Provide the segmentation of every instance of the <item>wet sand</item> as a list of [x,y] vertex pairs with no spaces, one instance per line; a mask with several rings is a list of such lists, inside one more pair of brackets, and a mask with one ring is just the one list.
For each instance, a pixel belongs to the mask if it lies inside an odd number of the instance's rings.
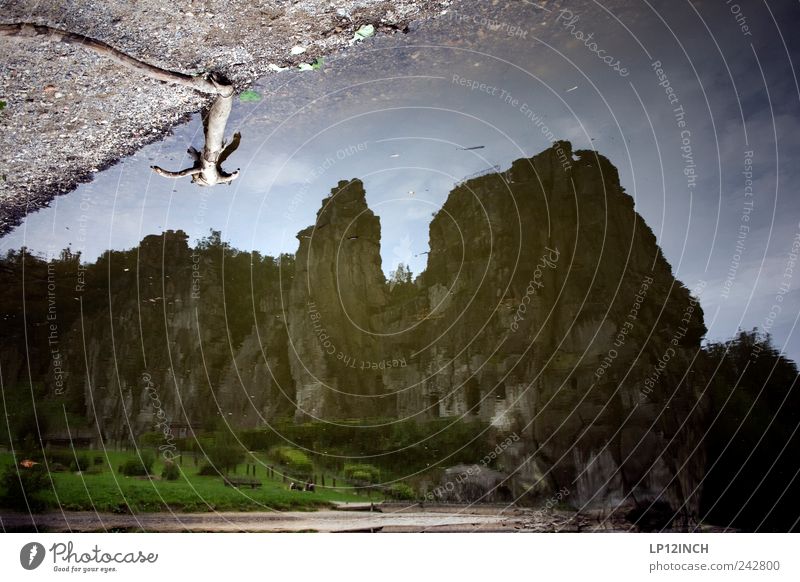
[[[135,515],[121,515],[86,512],[49,513],[34,516],[36,530],[55,532],[95,532],[118,531],[179,532],[280,532],[427,531],[500,531],[508,528],[508,519],[501,516],[416,511],[393,513],[325,510],[314,512],[174,513],[150,513]],[[2,516],[3,529],[8,531],[33,530],[34,526],[30,516],[22,514]]]
[[628,531],[632,525],[620,520],[604,520],[588,515],[578,515],[561,512],[548,513],[526,509],[491,506],[415,506],[390,505],[376,506],[370,510],[370,505],[363,504],[313,512],[282,512],[144,513],[133,515],[87,512],[53,512],[31,516],[21,513],[7,513],[0,516],[3,531],[93,532],[130,531],[163,532],[557,532]]

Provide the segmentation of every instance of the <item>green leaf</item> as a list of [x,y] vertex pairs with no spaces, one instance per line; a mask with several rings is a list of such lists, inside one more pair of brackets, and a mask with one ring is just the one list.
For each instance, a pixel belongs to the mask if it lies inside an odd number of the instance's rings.
[[242,92],[239,96],[240,101],[245,102],[259,102],[262,98],[261,94],[256,91],[252,90],[247,90]]
[[321,57],[316,59],[312,64],[305,63],[301,63],[297,68],[301,71],[305,71],[318,70],[322,68],[323,64],[323,60]]
[[5,108],[7,104],[4,100],[0,100],[0,110],[1,112]]
[[353,41],[360,41],[372,37],[375,33],[375,29],[372,24],[368,24],[360,27],[355,33]]

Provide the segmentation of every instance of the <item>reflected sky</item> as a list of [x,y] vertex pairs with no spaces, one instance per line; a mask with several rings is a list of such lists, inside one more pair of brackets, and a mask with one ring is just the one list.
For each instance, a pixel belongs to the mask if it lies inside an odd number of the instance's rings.
[[630,3],[556,3],[508,2],[498,6],[458,4],[434,21],[415,26],[409,34],[373,39],[325,62],[321,71],[272,73],[252,87],[264,96],[258,103],[235,102],[227,133],[242,132],[242,144],[226,164],[226,170],[241,168],[241,176],[233,185],[204,189],[185,180],[170,181],[150,173],[151,163],[175,170],[191,165],[185,149],[203,145],[199,115],[164,139],[96,176],[96,180],[54,200],[50,208],[31,214],[22,225],[0,241],[0,251],[27,246],[40,254],[70,246],[91,261],[107,249],[133,248],[145,235],[181,228],[195,240],[217,229],[232,246],[273,255],[297,250],[296,232],[313,223],[321,201],[340,179],[362,178],[370,207],[381,217],[383,270],[387,273],[402,261],[418,273],[425,268],[429,222],[455,183],[475,174],[508,167],[514,159],[531,156],[548,147],[552,139],[569,139],[575,149],[597,149],[618,167],[621,181],[654,233],[679,278],[692,289],[705,280],[702,302],[711,339],[730,337],[738,327],[767,327],[792,358],[800,357],[800,344],[792,332],[800,307],[799,283],[787,269],[800,218],[798,151],[798,84],[793,60],[798,57],[795,29],[800,10],[790,3],[644,2]]

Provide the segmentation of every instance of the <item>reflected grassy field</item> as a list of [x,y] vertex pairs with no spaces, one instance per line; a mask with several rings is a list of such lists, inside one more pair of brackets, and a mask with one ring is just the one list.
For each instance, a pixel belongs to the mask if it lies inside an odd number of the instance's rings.
[[[62,471],[50,473],[47,487],[38,495],[46,505],[47,510],[88,511],[123,513],[174,511],[186,512],[223,511],[310,510],[328,507],[333,501],[363,501],[368,499],[367,494],[356,495],[352,489],[323,487],[318,483],[315,492],[291,491],[278,472],[270,478],[266,467],[272,463],[263,455],[255,454],[250,460],[250,475],[244,463],[229,472],[228,476],[256,478],[262,483],[257,489],[227,487],[220,476],[201,476],[191,456],[184,458],[178,479],[171,481],[160,479],[164,464],[163,459],[159,457],[152,468],[153,478],[124,476],[118,470],[126,461],[137,458],[135,452],[108,452],[83,450],[76,453],[89,455],[93,460],[103,458],[101,463],[93,464],[89,470],[81,472]],[[11,453],[0,453],[0,469],[4,472],[14,463]],[[5,502],[2,509],[28,512],[24,502],[12,504]],[[0,490],[0,499],[4,496],[6,490]],[[256,468],[254,477],[251,472],[254,463]],[[378,500],[378,496],[373,493],[371,499]]]

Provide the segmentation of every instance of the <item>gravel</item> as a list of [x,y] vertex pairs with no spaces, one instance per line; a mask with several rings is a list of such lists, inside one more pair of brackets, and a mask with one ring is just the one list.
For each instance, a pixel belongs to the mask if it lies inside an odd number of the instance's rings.
[[[26,213],[48,205],[57,195],[73,190],[78,183],[91,180],[92,175],[159,138],[210,102],[211,97],[180,87],[153,81],[83,49],[37,39],[14,40],[0,37],[3,59],[0,68],[0,100],[6,103],[0,114],[0,236],[18,224]],[[256,79],[279,67],[294,67],[349,46],[355,31],[370,23],[380,35],[406,32],[410,23],[437,15],[448,7],[450,0],[345,0],[334,3],[317,0],[270,0],[256,3],[251,0],[103,0],[73,0],[28,2],[0,0],[0,20],[5,23],[29,22],[51,26],[99,39],[137,58],[167,69],[193,74],[215,70],[229,78],[240,92]],[[302,53],[292,47],[306,48]]]

